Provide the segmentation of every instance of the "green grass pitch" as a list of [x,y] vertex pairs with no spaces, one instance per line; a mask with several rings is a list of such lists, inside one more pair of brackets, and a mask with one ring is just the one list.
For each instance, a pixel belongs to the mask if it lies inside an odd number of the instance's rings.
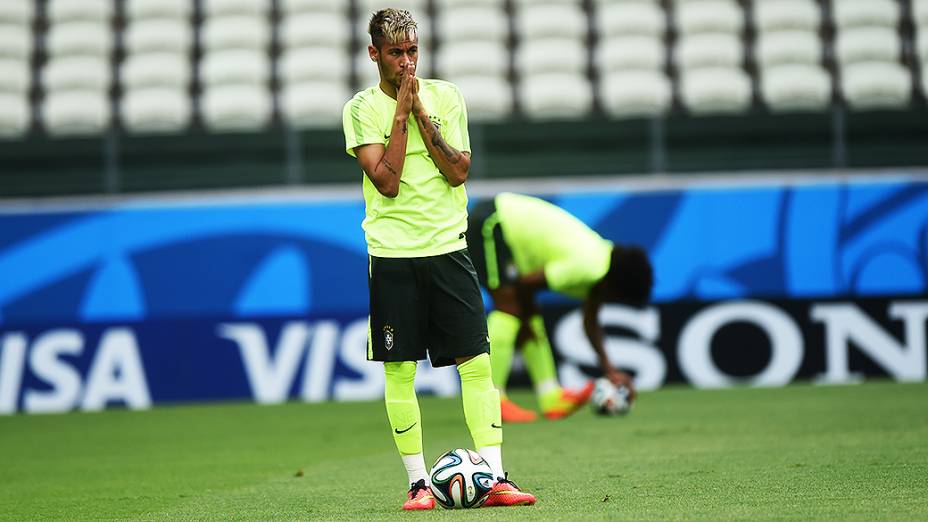
[[[566,421],[506,426],[503,458],[513,480],[539,497],[536,507],[401,513],[406,476],[394,448],[382,402],[273,405],[269,406],[229,404],[164,407],[145,412],[115,411],[61,415],[0,417],[0,520],[369,520],[607,519],[662,520],[674,519],[928,520],[928,384],[872,382],[861,385],[826,387],[799,384],[781,389],[744,389],[705,391],[674,387],[642,395],[630,416],[600,419],[586,409]],[[421,398],[427,461],[453,447],[471,447],[458,399]],[[524,392],[515,398],[526,405],[532,398]]]

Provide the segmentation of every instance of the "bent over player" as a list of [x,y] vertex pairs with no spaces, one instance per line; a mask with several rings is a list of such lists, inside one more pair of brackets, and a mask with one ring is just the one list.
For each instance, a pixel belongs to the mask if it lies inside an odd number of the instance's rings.
[[384,9],[374,14],[369,23],[369,56],[379,69],[380,84],[357,93],[344,107],[343,122],[347,153],[356,157],[364,173],[363,188],[367,214],[362,224],[368,246],[370,305],[368,359],[384,362],[386,407],[392,435],[406,468],[411,486],[403,509],[432,509],[435,505],[423,456],[421,417],[414,386],[417,361],[429,357],[435,367],[456,364],[460,377],[465,420],[478,453],[488,462],[497,478],[484,506],[533,505],[536,497],[522,491],[505,477],[501,454],[502,434],[499,395],[492,382],[488,337],[483,305],[475,271],[466,248],[467,198],[464,186],[471,162],[465,103],[456,86],[444,81],[419,79],[415,75],[419,49],[416,23],[406,10]]
[[606,377],[615,384],[627,386],[633,400],[635,393],[631,377],[613,367],[606,355],[598,312],[606,301],[616,301],[641,306],[649,300],[653,284],[652,267],[645,252],[637,247],[613,245],[566,211],[541,199],[502,192],[493,199],[476,204],[469,216],[468,243],[481,284],[491,293],[495,308],[487,318],[492,350],[491,359],[494,384],[501,394],[502,418],[504,422],[529,422],[537,419],[536,412],[522,408],[507,398],[505,391],[515,348],[520,346],[542,412],[548,419],[559,419],[573,413],[589,399],[593,386],[591,381],[582,391],[564,390],[559,386],[552,352],[535,297],[538,291],[548,289],[582,300],[583,326]]

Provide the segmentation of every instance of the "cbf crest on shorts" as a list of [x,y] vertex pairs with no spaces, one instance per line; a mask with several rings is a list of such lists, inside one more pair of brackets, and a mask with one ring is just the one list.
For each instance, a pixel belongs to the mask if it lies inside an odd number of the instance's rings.
[[384,345],[387,350],[391,350],[394,345],[394,330],[390,325],[386,325],[383,329],[384,339]]

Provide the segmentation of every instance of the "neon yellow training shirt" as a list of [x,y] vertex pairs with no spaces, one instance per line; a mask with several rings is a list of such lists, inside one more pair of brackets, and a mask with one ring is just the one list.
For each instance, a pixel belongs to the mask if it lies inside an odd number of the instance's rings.
[[[362,223],[370,255],[380,257],[424,257],[444,254],[466,248],[464,236],[467,226],[467,196],[465,186],[451,187],[430,157],[414,118],[409,118],[406,154],[398,196],[391,199],[380,194],[367,175],[363,175],[363,193],[366,205],[366,216]],[[343,125],[348,155],[355,156],[354,147],[367,144],[388,144],[397,102],[383,92],[378,85],[357,93],[345,106],[343,112]],[[438,124],[444,140],[452,147],[463,152],[470,152],[466,110],[462,95],[454,84],[442,80],[419,79],[419,97],[434,123]]]
[[550,289],[579,299],[585,298],[593,285],[603,278],[610,268],[612,243],[604,239],[577,218],[557,206],[537,198],[510,193],[500,193],[495,199],[497,212],[504,237],[513,254],[513,259],[520,274],[527,274],[543,270]]

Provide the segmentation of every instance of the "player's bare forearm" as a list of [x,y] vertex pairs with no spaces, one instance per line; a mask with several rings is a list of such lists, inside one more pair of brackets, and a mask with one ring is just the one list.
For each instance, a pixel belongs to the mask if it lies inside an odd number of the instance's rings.
[[389,145],[385,149],[380,144],[357,147],[356,152],[359,162],[378,192],[387,197],[393,198],[398,195],[405,160],[408,137],[408,121],[406,117],[399,116],[394,119]]
[[599,301],[587,299],[583,304],[583,327],[588,339],[596,354],[599,361],[600,366],[607,375],[614,370],[605,351],[604,340],[604,334],[598,318],[599,312],[601,305]]
[[439,128],[431,121],[427,112],[421,107],[413,114],[430,156],[442,174],[451,186],[456,187],[464,183],[467,179],[471,162],[469,154],[459,151],[447,144],[442,135]]

